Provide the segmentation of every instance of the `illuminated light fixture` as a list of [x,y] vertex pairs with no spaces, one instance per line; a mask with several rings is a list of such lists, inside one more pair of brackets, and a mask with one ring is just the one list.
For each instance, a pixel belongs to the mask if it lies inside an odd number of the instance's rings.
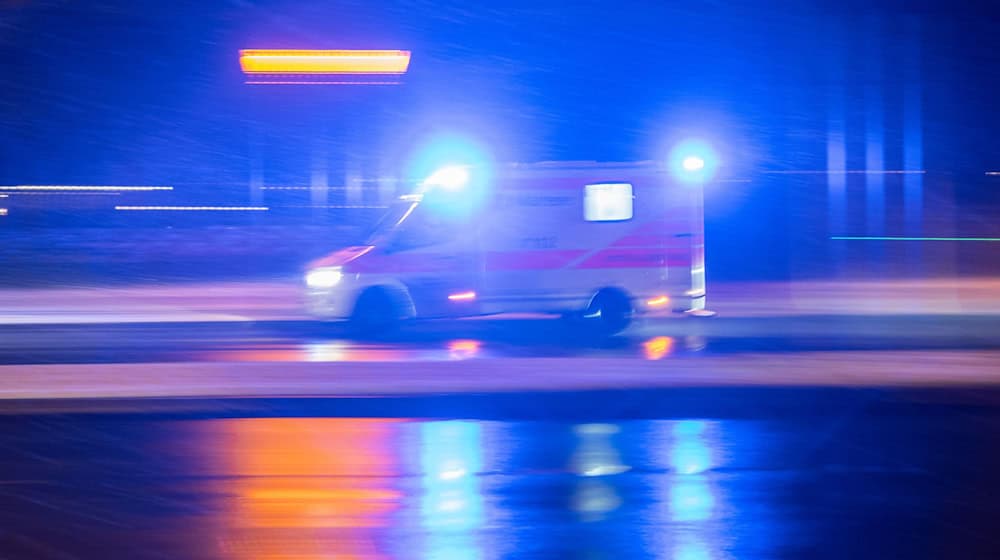
[[115,210],[122,211],[268,211],[270,207],[241,207],[237,206],[233,207],[227,206],[115,206]]
[[4,216],[8,215],[8,209],[6,208],[0,208],[0,216]]
[[703,169],[705,166],[705,161],[703,158],[696,156],[692,155],[684,158],[682,162],[682,167],[687,171],[697,171]]
[[454,191],[462,189],[468,184],[470,177],[468,168],[464,166],[451,165],[440,168],[433,173],[423,182],[423,186],[428,187],[439,187],[448,190]]
[[1000,176],[1000,171],[987,171],[985,174],[989,176]]
[[700,139],[692,138],[683,141],[674,146],[669,155],[669,170],[679,181],[691,184],[700,184],[713,179],[719,166],[719,158],[715,150],[709,142]]
[[652,307],[660,307],[666,305],[670,302],[670,298],[666,295],[663,295],[650,299],[646,301],[647,306]]
[[364,81],[342,80],[319,81],[307,80],[300,81],[292,80],[249,80],[244,83],[251,85],[399,85],[399,81]]
[[448,298],[451,301],[470,301],[476,299],[476,292],[472,291],[468,291],[466,292],[462,292],[449,295]]
[[240,65],[243,72],[250,75],[259,74],[281,75],[286,74],[335,75],[342,74],[352,74],[397,75],[406,73],[410,59],[410,52],[399,50],[295,50],[273,49],[247,49],[240,51]]
[[0,186],[0,190],[9,191],[166,191],[173,190],[173,186],[127,186],[85,185],[19,185],[17,186]]
[[305,279],[307,286],[314,288],[330,288],[338,284],[341,280],[343,276],[341,267],[322,267],[310,271],[306,274]]

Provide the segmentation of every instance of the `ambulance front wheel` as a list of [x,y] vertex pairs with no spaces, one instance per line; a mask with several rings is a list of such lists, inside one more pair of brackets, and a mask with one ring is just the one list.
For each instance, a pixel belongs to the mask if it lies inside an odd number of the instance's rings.
[[363,336],[372,336],[390,332],[398,326],[402,319],[399,304],[388,289],[377,287],[366,290],[359,296],[350,319],[350,327],[355,334]]
[[590,333],[603,336],[612,336],[624,330],[629,326],[632,316],[632,305],[627,295],[616,289],[606,289],[599,292],[595,295],[582,317],[584,326]]

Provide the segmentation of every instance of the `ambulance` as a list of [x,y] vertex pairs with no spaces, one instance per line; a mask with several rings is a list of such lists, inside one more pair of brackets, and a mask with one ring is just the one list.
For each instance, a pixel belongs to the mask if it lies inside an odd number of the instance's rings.
[[[440,168],[393,204],[362,245],[343,248],[310,263],[304,275],[307,311],[322,320],[348,320],[365,332],[378,332],[406,319],[460,317],[513,313],[554,314],[572,318],[589,330],[608,335],[624,330],[636,316],[669,314],[708,315],[706,300],[702,183],[677,180],[667,167],[652,162],[630,163],[563,162],[505,166],[487,175],[472,165]],[[698,162],[685,162],[694,171]]]

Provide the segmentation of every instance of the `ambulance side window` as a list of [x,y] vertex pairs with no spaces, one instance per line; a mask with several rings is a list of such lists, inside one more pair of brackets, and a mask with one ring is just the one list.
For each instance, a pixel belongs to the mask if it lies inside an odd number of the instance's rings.
[[415,214],[408,219],[401,228],[396,231],[389,247],[389,252],[399,252],[412,250],[435,245],[443,244],[453,240],[458,233],[442,222],[423,213]]
[[598,183],[586,185],[584,195],[584,220],[594,222],[614,222],[631,220],[633,216],[633,189],[631,183]]

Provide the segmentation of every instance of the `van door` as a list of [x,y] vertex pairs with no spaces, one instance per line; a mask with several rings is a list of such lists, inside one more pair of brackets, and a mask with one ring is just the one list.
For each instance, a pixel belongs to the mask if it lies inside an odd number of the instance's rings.
[[385,251],[386,257],[397,277],[409,290],[418,317],[441,317],[479,314],[479,294],[481,287],[482,260],[478,245],[478,231],[467,224],[435,219],[431,213],[419,210],[407,219],[406,226],[396,231]]

